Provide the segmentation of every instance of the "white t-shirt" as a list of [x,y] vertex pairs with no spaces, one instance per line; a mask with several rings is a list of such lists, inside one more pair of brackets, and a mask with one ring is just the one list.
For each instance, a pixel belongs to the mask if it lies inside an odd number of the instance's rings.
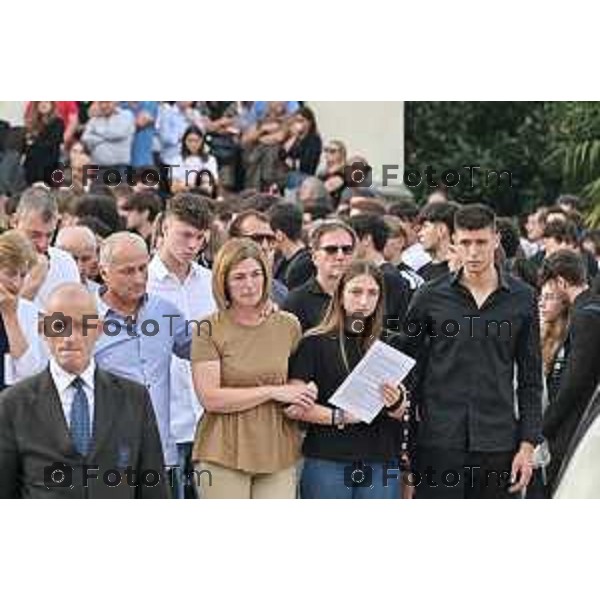
[[[180,157],[176,164],[180,166],[173,167],[172,177],[174,181],[179,181],[184,182],[189,186],[193,187],[198,173],[203,171],[207,171],[211,173],[215,180],[218,180],[218,169],[216,159],[210,155],[206,161],[197,156],[189,156],[184,159]],[[186,182],[186,170],[188,173]],[[195,170],[197,173],[190,172]]]
[[10,386],[25,378],[36,374],[44,369],[48,362],[48,349],[38,331],[38,319],[39,313],[37,307],[31,302],[23,298],[19,298],[17,306],[17,316],[20,327],[28,344],[28,348],[20,358],[13,358],[8,352],[3,356],[4,361],[5,383]]

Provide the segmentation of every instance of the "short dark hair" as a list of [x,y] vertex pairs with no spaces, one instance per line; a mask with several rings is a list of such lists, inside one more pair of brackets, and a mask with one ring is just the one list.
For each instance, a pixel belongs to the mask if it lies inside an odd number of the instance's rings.
[[454,215],[454,229],[457,230],[459,229],[471,231],[489,228],[495,231],[496,227],[496,219],[495,212],[488,206],[481,204],[472,204],[460,207]]
[[355,215],[349,218],[348,223],[356,233],[359,240],[361,240],[368,235],[370,235],[376,251],[382,252],[388,240],[390,232],[387,225],[381,216],[371,213],[366,213]]
[[112,233],[123,229],[123,224],[120,216],[117,210],[115,199],[109,196],[92,194],[86,194],[75,204],[74,213],[80,223],[84,217],[94,217],[104,224]]
[[447,228],[451,235],[454,231],[454,218],[455,214],[460,207],[456,204],[452,202],[433,202],[424,206],[419,213],[419,219],[421,222],[428,221],[432,223],[443,223]]
[[545,214],[546,222],[548,221],[548,217],[552,215],[553,214],[561,215],[566,221],[569,217],[567,213],[564,209],[559,206],[550,206],[552,207],[548,207]]
[[501,244],[503,248],[507,259],[510,259],[515,257],[520,247],[520,237],[518,228],[511,218],[505,217],[497,219],[496,224],[500,237]]
[[177,194],[168,200],[165,213],[165,217],[173,217],[194,227],[199,230],[207,230],[210,226],[212,217],[209,203],[207,199],[200,195],[196,194],[182,192]]
[[157,215],[163,210],[162,200],[158,194],[152,191],[145,191],[134,192],[127,200],[125,207],[126,210],[141,212],[148,211],[149,221],[153,222]]
[[263,213],[267,211],[281,200],[281,197],[272,194],[262,193],[254,193],[246,197],[243,197],[240,205],[243,210],[254,210]]
[[292,241],[300,240],[302,235],[303,221],[303,212],[299,206],[290,202],[279,202],[270,209],[268,214],[273,231],[281,231]]
[[539,277],[540,286],[561,276],[569,285],[576,286],[580,286],[585,284],[587,280],[586,269],[582,258],[579,254],[572,250],[563,249],[556,252],[543,260],[541,267]]
[[419,209],[414,201],[406,199],[402,199],[395,202],[389,207],[388,212],[391,215],[399,217],[401,220],[406,221],[413,222],[417,221],[419,214]]
[[582,242],[589,241],[593,244],[594,248],[594,253],[596,256],[600,255],[600,229],[590,230],[590,231],[586,232],[582,239]]
[[580,210],[582,205],[582,200],[577,196],[570,194],[563,194],[565,195],[560,195],[556,201],[556,205],[565,205],[570,206],[574,210]]
[[229,228],[229,233],[230,237],[235,238],[243,237],[242,231],[241,231],[244,221],[250,217],[253,217],[262,222],[270,224],[269,218],[263,213],[252,209],[245,210],[236,215],[231,222]]
[[338,218],[330,218],[322,221],[316,225],[310,234],[310,246],[312,250],[318,250],[320,247],[321,238],[326,234],[335,231],[345,231],[352,239],[353,246],[355,246],[357,241],[357,235],[353,228],[346,222]]
[[575,226],[571,221],[567,220],[568,221],[552,221],[546,224],[543,231],[543,238],[551,238],[560,243],[567,243],[571,245],[577,245],[577,231]]
[[81,226],[85,226],[89,228],[93,233],[101,238],[106,238],[114,232],[106,223],[96,216],[90,215],[86,215],[77,219],[77,224]]

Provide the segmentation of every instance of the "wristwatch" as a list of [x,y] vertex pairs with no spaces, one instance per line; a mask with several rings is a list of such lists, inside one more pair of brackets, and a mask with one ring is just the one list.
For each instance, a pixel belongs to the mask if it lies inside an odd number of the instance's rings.
[[332,408],[332,426],[337,428],[338,430],[342,430],[345,428],[344,411],[336,407]]

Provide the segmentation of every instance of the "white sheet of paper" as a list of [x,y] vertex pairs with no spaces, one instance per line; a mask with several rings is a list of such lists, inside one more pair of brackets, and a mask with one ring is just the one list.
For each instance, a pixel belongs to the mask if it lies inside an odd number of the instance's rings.
[[329,400],[330,404],[346,410],[368,424],[374,419],[384,406],[382,398],[381,386],[385,382],[401,382],[411,370],[415,363],[414,359],[407,355],[378,340],[371,345],[371,346],[365,355]]

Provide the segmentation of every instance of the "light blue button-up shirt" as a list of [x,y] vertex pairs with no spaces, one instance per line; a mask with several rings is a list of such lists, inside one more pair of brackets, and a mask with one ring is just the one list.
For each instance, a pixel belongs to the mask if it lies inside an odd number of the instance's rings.
[[153,294],[146,294],[135,319],[123,316],[112,309],[99,297],[98,303],[99,315],[104,321],[103,333],[96,343],[95,358],[98,367],[145,385],[149,392],[154,409],[162,444],[166,466],[177,465],[177,453],[175,441],[171,435],[171,400],[170,379],[172,355],[189,360],[192,336],[196,327],[193,323],[189,324],[174,305],[161,297]]

